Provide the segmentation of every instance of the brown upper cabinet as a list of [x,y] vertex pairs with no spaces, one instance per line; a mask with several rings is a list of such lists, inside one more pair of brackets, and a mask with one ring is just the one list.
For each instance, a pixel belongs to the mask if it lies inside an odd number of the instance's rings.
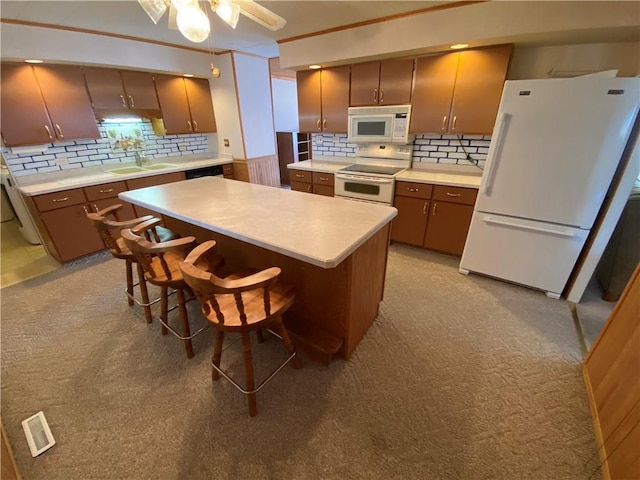
[[411,133],[442,133],[491,134],[492,132],[512,51],[512,45],[503,46],[445,54],[418,57],[412,98]]
[[172,134],[208,133],[216,131],[214,112],[208,79],[192,78],[186,78],[168,75],[155,75],[154,77],[160,108],[164,122],[165,134]]
[[1,75],[1,123],[2,135],[6,146],[32,145],[79,139],[100,138],[100,135],[80,67],[68,66],[39,66],[2,64]]
[[414,63],[414,59],[397,59],[351,65],[351,82],[350,105],[355,106],[408,104],[411,100],[411,94]]
[[159,106],[152,75],[146,72],[120,71],[115,69],[86,67],[83,69],[94,110],[117,110],[128,109],[143,110],[159,110]]
[[335,133],[347,133],[349,98],[349,81],[350,73],[348,65],[343,67],[331,68],[320,70],[310,70],[297,72],[297,82],[299,121],[299,130],[303,132],[316,133],[320,132]]

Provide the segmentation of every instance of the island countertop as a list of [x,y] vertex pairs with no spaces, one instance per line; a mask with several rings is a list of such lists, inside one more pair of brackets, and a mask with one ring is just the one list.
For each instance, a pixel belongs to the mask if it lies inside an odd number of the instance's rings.
[[322,196],[214,177],[204,177],[119,193],[120,199],[149,208],[160,213],[245,242],[271,250],[323,268],[333,268],[339,264],[397,215],[397,210],[393,207]]

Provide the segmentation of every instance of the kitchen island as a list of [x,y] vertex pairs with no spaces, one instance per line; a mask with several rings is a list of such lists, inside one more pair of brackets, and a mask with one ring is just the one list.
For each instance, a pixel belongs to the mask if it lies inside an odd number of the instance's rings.
[[205,177],[119,193],[121,199],[162,213],[166,226],[184,235],[194,235],[199,242],[213,238],[217,242],[216,251],[225,258],[225,274],[247,267],[264,268],[272,266],[282,267],[282,280],[295,285],[296,299],[284,319],[297,345],[317,359],[327,363],[337,352],[347,359],[376,317],[383,293],[389,241],[390,223],[397,213],[394,207],[305,194],[298,192],[214,177]]

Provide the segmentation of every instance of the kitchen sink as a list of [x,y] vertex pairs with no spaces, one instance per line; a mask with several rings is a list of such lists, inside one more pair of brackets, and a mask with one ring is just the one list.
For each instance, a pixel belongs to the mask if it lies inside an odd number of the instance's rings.
[[146,170],[156,170],[169,168],[173,168],[177,166],[176,164],[166,163],[157,163],[159,164],[154,164],[143,167]]
[[124,167],[112,169],[107,171],[109,173],[120,175],[131,174],[143,172],[148,171],[145,168],[136,166],[130,166],[128,167]]

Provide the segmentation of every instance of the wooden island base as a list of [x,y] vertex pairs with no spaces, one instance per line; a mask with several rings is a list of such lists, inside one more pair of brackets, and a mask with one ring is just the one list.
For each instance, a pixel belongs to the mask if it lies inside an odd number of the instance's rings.
[[199,242],[212,239],[217,242],[215,251],[224,257],[225,265],[223,269],[225,274],[248,267],[263,269],[275,265],[282,269],[281,279],[295,286],[296,300],[284,318],[296,346],[314,359],[328,364],[337,352],[347,360],[377,316],[380,302],[383,296],[389,242],[390,224],[385,225],[336,267],[325,269],[297,259],[223,235],[201,227],[164,215],[164,223],[170,229],[183,235],[194,235]]

